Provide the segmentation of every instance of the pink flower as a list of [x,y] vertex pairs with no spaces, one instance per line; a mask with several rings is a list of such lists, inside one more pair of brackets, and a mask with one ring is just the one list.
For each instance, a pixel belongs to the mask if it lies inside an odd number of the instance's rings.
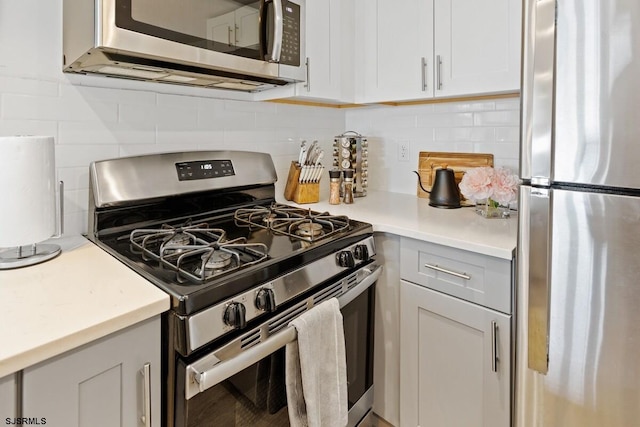
[[493,188],[493,194],[491,197],[502,205],[507,205],[512,202],[515,201],[519,182],[519,178],[515,175],[505,168],[500,168],[495,170],[494,179],[492,186]]
[[509,169],[505,168],[480,167],[467,170],[462,179],[459,185],[460,191],[465,198],[475,201],[491,198],[502,205],[507,205],[515,200],[519,183],[519,179],[517,175],[512,174]]
[[467,170],[463,176],[459,186],[461,192],[465,198],[475,201],[491,197],[493,193],[492,182],[494,173],[494,169],[490,167],[480,167]]

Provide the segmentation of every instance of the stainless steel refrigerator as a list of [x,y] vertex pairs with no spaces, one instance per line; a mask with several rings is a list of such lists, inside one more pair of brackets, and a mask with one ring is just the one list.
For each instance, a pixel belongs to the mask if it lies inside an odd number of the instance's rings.
[[516,427],[621,427],[640,426],[640,0],[524,0],[521,166],[522,185],[519,202],[519,229],[516,297],[517,321],[514,420]]

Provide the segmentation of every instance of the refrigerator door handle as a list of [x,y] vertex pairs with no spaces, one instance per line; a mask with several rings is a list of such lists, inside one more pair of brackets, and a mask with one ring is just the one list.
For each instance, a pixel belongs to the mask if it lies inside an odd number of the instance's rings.
[[520,163],[521,179],[530,179],[533,185],[548,186],[552,177],[552,135],[554,112],[555,33],[556,27],[556,0],[526,0],[524,4],[524,30],[523,34],[524,52],[522,63],[522,69],[521,142]]
[[549,335],[551,272],[551,225],[550,218],[552,206],[552,190],[522,186],[520,193],[520,207],[521,211],[519,252],[527,266],[519,278],[529,286],[520,289],[528,293],[527,330],[528,368],[543,374],[548,373],[549,353]]

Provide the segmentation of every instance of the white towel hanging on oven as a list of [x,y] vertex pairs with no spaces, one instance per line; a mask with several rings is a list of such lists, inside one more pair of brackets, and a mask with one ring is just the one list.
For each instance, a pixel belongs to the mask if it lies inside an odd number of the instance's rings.
[[339,303],[335,297],[318,305],[290,322],[290,326],[296,327],[298,339],[286,345],[286,389],[290,422],[292,427],[339,427],[346,426],[348,419],[348,407],[346,361],[343,321]]

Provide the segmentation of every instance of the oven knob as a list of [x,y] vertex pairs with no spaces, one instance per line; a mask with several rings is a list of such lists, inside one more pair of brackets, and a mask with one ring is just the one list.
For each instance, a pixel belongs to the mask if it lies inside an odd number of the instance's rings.
[[272,289],[265,288],[261,288],[257,293],[255,301],[255,304],[258,309],[264,311],[269,312],[273,311],[276,307],[275,298],[274,293]]
[[227,305],[225,310],[223,319],[224,323],[237,329],[243,329],[246,325],[246,311],[245,306],[241,303],[236,302],[232,302]]
[[354,251],[353,251],[355,259],[363,261],[368,261],[369,259],[369,254],[367,245],[363,244],[359,244],[354,247]]
[[351,268],[355,266],[355,262],[354,257],[352,252],[348,250],[344,251],[342,251],[338,252],[337,257],[338,266],[343,267]]

